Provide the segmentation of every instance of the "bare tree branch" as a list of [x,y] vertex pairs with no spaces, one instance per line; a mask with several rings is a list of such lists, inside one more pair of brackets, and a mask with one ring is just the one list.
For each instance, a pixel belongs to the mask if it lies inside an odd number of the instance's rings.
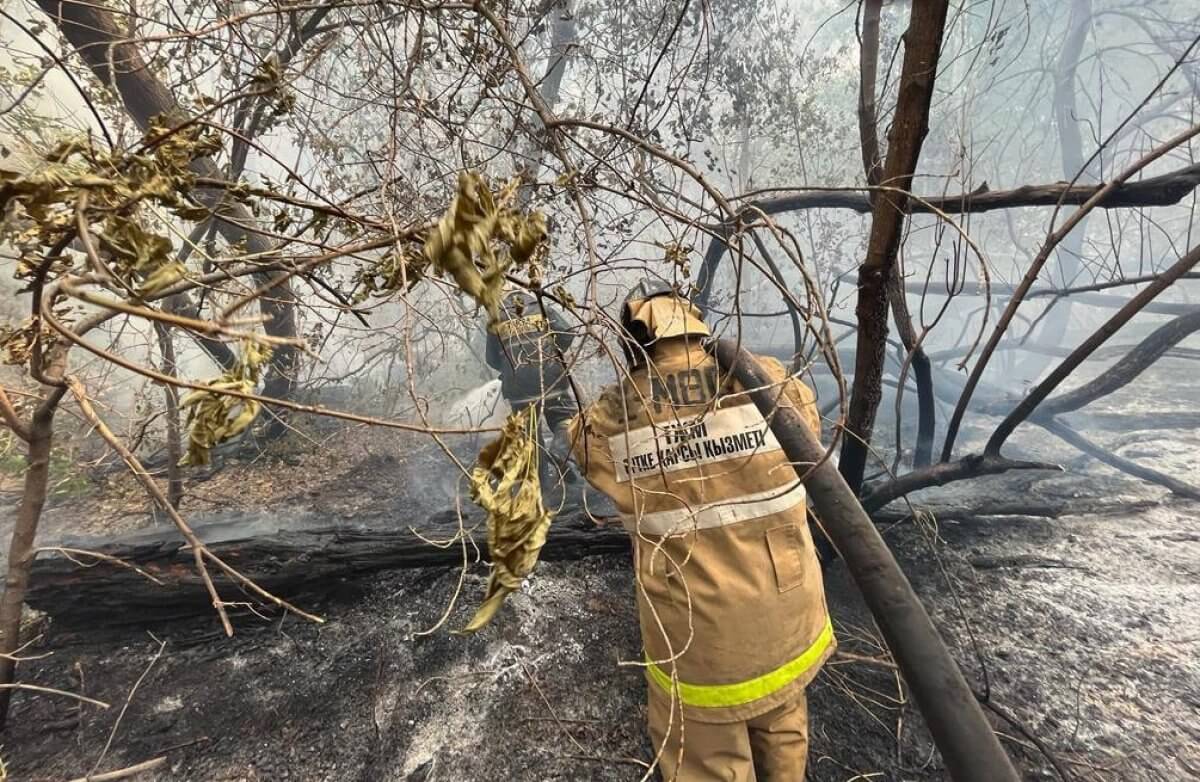
[[995,327],[973,368],[949,422],[941,461],[949,461],[960,424],[973,392],[998,344],[1002,339],[1026,294],[1031,288],[1054,249],[1089,212],[1110,192],[1154,161],[1186,142],[1200,133],[1200,125],[1195,125],[1160,145],[1128,167],[1116,178],[1108,183],[1078,209],[1057,229],[1051,233],[1026,272]]
[[985,447],[985,454],[997,455],[1007,438],[1023,421],[1027,419],[1058,385],[1148,303],[1185,273],[1189,271],[1200,262],[1200,246],[1197,246],[1179,259],[1173,266],[1166,270],[1153,282],[1131,299],[1128,304],[1106,321],[1100,329],[1082,343],[1043,380],[1031,390],[994,432]]

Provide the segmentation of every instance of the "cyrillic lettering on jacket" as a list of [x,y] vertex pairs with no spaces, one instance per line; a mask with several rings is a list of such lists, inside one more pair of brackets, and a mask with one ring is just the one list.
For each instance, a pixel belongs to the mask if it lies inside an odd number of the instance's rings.
[[666,473],[777,450],[781,448],[765,420],[753,403],[720,409],[698,416],[669,420],[615,435],[609,440],[617,481],[624,482],[654,473]]

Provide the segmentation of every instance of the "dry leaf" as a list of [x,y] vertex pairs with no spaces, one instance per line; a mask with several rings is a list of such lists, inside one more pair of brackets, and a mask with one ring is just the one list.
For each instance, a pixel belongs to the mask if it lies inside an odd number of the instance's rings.
[[472,633],[487,625],[495,615],[508,595],[520,588],[522,582],[533,570],[546,539],[553,516],[543,505],[538,466],[539,456],[536,407],[531,406],[508,417],[498,438],[484,447],[472,472],[470,489],[472,500],[487,512],[488,543],[492,566],[485,599],[462,632]]
[[254,392],[263,367],[271,357],[270,347],[250,341],[245,341],[237,365],[217,379],[207,383],[208,389],[191,391],[180,402],[180,407],[188,410],[189,441],[187,455],[180,461],[181,466],[209,464],[211,448],[236,436],[248,428],[256,417],[261,407],[259,402],[223,393],[230,391],[247,394]]

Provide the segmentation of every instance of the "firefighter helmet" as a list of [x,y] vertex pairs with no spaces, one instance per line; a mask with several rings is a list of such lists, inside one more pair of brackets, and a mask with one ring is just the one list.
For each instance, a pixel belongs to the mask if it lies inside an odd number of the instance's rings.
[[670,285],[656,280],[646,280],[638,283],[626,297],[621,309],[621,323],[625,339],[624,346],[627,360],[633,367],[643,363],[646,349],[659,340],[690,335],[707,336],[711,333],[697,308]]

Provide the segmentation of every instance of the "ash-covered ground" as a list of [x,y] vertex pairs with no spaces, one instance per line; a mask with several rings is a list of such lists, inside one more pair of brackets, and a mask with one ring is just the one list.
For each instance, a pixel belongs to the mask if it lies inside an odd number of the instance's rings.
[[[29,654],[52,654],[21,666],[21,679],[84,694],[113,704],[106,710],[54,696],[19,694],[1,751],[13,780],[63,780],[166,756],[168,763],[138,780],[343,780],[424,782],[458,780],[637,780],[654,754],[643,734],[644,685],[635,662],[639,657],[630,567],[622,555],[543,564],[488,629],[474,637],[457,636],[483,592],[485,571],[430,570],[381,573],[314,607],[329,621],[320,627],[296,619],[240,620],[235,637],[225,639],[214,616],[144,631],[48,625]],[[1078,780],[1178,780],[1200,778],[1200,507],[1100,465],[1033,427],[1015,439],[1013,453],[1061,462],[1068,472],[999,476],[927,492],[912,501],[942,508],[941,514],[888,527],[887,538],[974,685],[1015,722],[995,720],[1028,779],[1057,778],[1034,737]],[[841,564],[832,566],[827,578],[831,609],[843,649],[811,688],[812,740],[810,780],[939,780],[947,778],[922,726],[880,649],[870,620]],[[422,455],[390,456],[373,444],[319,480],[288,480],[288,469],[320,475],[309,455],[264,460],[241,481],[272,486],[274,508],[299,505],[351,519],[385,486],[413,485],[406,464]],[[1190,481],[1200,476],[1200,432],[1094,429],[1088,435],[1126,456]],[[1146,383],[1103,401],[1096,412],[1196,410],[1195,388],[1169,398]]]

